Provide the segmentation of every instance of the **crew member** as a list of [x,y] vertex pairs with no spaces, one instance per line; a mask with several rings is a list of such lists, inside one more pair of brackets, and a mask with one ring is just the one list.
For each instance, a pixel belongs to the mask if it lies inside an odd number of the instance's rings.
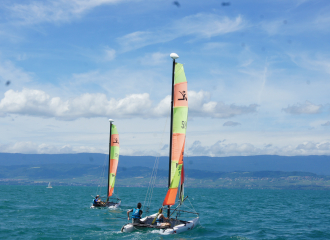
[[97,195],[94,200],[93,203],[94,206],[99,206],[101,202],[102,201],[98,198],[101,196]]
[[143,204],[139,203],[137,204],[137,208],[128,210],[127,212],[128,220],[130,220],[129,213],[132,212],[133,212],[132,215],[132,223],[141,223],[140,221],[143,211],[141,209],[142,205]]
[[163,210],[161,207],[159,210],[159,214],[156,220],[157,226],[159,226],[165,221],[163,220],[167,220],[169,219],[165,217],[162,212],[163,212]]

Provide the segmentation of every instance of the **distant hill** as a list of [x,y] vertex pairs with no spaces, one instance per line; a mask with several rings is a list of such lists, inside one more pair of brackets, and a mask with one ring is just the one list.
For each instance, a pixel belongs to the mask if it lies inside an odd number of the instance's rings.
[[[294,171],[314,173],[320,175],[330,175],[330,156],[291,156],[293,157],[270,155],[260,155],[258,156],[246,156],[224,157],[208,157],[204,156],[196,157],[185,157],[185,165],[186,169],[219,172],[247,171],[251,172],[260,171],[281,171],[292,172]],[[97,166],[103,166],[107,161],[108,156],[105,154],[90,153],[68,154],[22,154],[0,153],[0,166],[34,165],[35,166],[53,164],[87,164]],[[152,168],[156,157],[148,156],[120,156],[119,166],[122,167],[128,168],[136,166]],[[159,169],[168,169],[168,157],[159,157]]]
[[[302,189],[315,190],[319,189],[326,190],[330,190],[330,176],[323,176],[312,173],[304,172],[263,171],[249,172],[221,172],[207,171],[192,169],[185,170],[185,186],[188,188],[225,188],[232,189],[236,188],[243,189]],[[105,167],[88,164],[45,164],[37,167],[25,165],[3,166],[0,169],[0,185],[40,185],[47,186],[48,182],[52,182],[52,186],[67,185],[73,185],[106,186],[107,170]],[[147,187],[149,186],[152,169],[145,167],[119,167],[117,172],[116,187]],[[166,190],[168,182],[168,171],[159,169],[155,183],[155,187],[160,187]]]

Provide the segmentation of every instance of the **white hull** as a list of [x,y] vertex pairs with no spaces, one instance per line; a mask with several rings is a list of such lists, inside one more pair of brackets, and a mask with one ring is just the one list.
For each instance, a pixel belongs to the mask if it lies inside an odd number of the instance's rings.
[[[121,230],[121,232],[131,232],[137,229],[130,223],[125,225],[124,225]],[[142,221],[142,222],[146,220],[148,217],[152,217],[155,218],[157,214],[156,212],[155,214],[148,216],[144,218],[139,219]]]
[[[198,224],[199,226],[199,217],[198,217],[189,221],[184,224],[180,224],[173,227],[174,228],[160,229],[159,232],[162,235],[176,234],[181,233],[186,231],[191,230],[197,226]],[[131,232],[135,230],[137,230],[138,229],[134,227],[133,224],[129,223],[129,224],[124,225],[121,230],[123,232]],[[157,213],[154,214],[149,216],[148,217],[156,217]],[[142,218],[141,221],[143,222],[147,218],[146,216],[146,218]]]
[[160,234],[163,235],[176,234],[181,233],[186,231],[191,230],[197,226],[198,224],[199,226],[199,217],[198,217],[194,219],[187,222],[188,223],[178,225],[173,227],[174,228],[163,229],[165,230],[160,230]]

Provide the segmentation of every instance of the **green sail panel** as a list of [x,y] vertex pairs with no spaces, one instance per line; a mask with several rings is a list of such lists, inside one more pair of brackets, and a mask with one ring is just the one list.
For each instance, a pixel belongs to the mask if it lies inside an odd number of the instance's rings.
[[119,158],[119,147],[113,146],[111,146],[111,152],[110,159],[114,159],[118,160]]
[[177,107],[173,109],[173,133],[180,133],[185,134],[186,132],[187,125],[188,111],[188,107]]
[[116,176],[115,174],[111,173],[109,177],[109,183],[111,184],[109,184],[111,188],[114,188]]
[[174,84],[178,84],[179,83],[188,81],[186,79],[186,78],[183,66],[183,64],[177,63],[176,62],[175,69],[175,73]]
[[175,173],[171,182],[170,188],[177,188],[179,185],[181,175],[182,165],[183,164],[178,164],[177,168],[176,169]]

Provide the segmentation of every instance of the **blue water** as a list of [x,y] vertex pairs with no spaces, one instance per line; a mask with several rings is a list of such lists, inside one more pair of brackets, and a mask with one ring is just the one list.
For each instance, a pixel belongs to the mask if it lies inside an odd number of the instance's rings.
[[[194,229],[178,235],[162,236],[155,231],[147,231],[128,233],[121,233],[120,229],[127,222],[126,215],[127,209],[134,207],[138,201],[143,203],[147,188],[117,188],[117,192],[122,200],[122,205],[118,210],[100,209],[91,209],[92,196],[96,193],[96,187],[56,186],[49,190],[44,186],[0,186],[0,239],[320,239],[330,239],[330,191],[280,190],[235,190],[213,189],[190,189],[186,191],[195,208],[200,214],[201,225]],[[153,198],[154,212],[160,206],[166,193],[166,189],[155,188]]]

